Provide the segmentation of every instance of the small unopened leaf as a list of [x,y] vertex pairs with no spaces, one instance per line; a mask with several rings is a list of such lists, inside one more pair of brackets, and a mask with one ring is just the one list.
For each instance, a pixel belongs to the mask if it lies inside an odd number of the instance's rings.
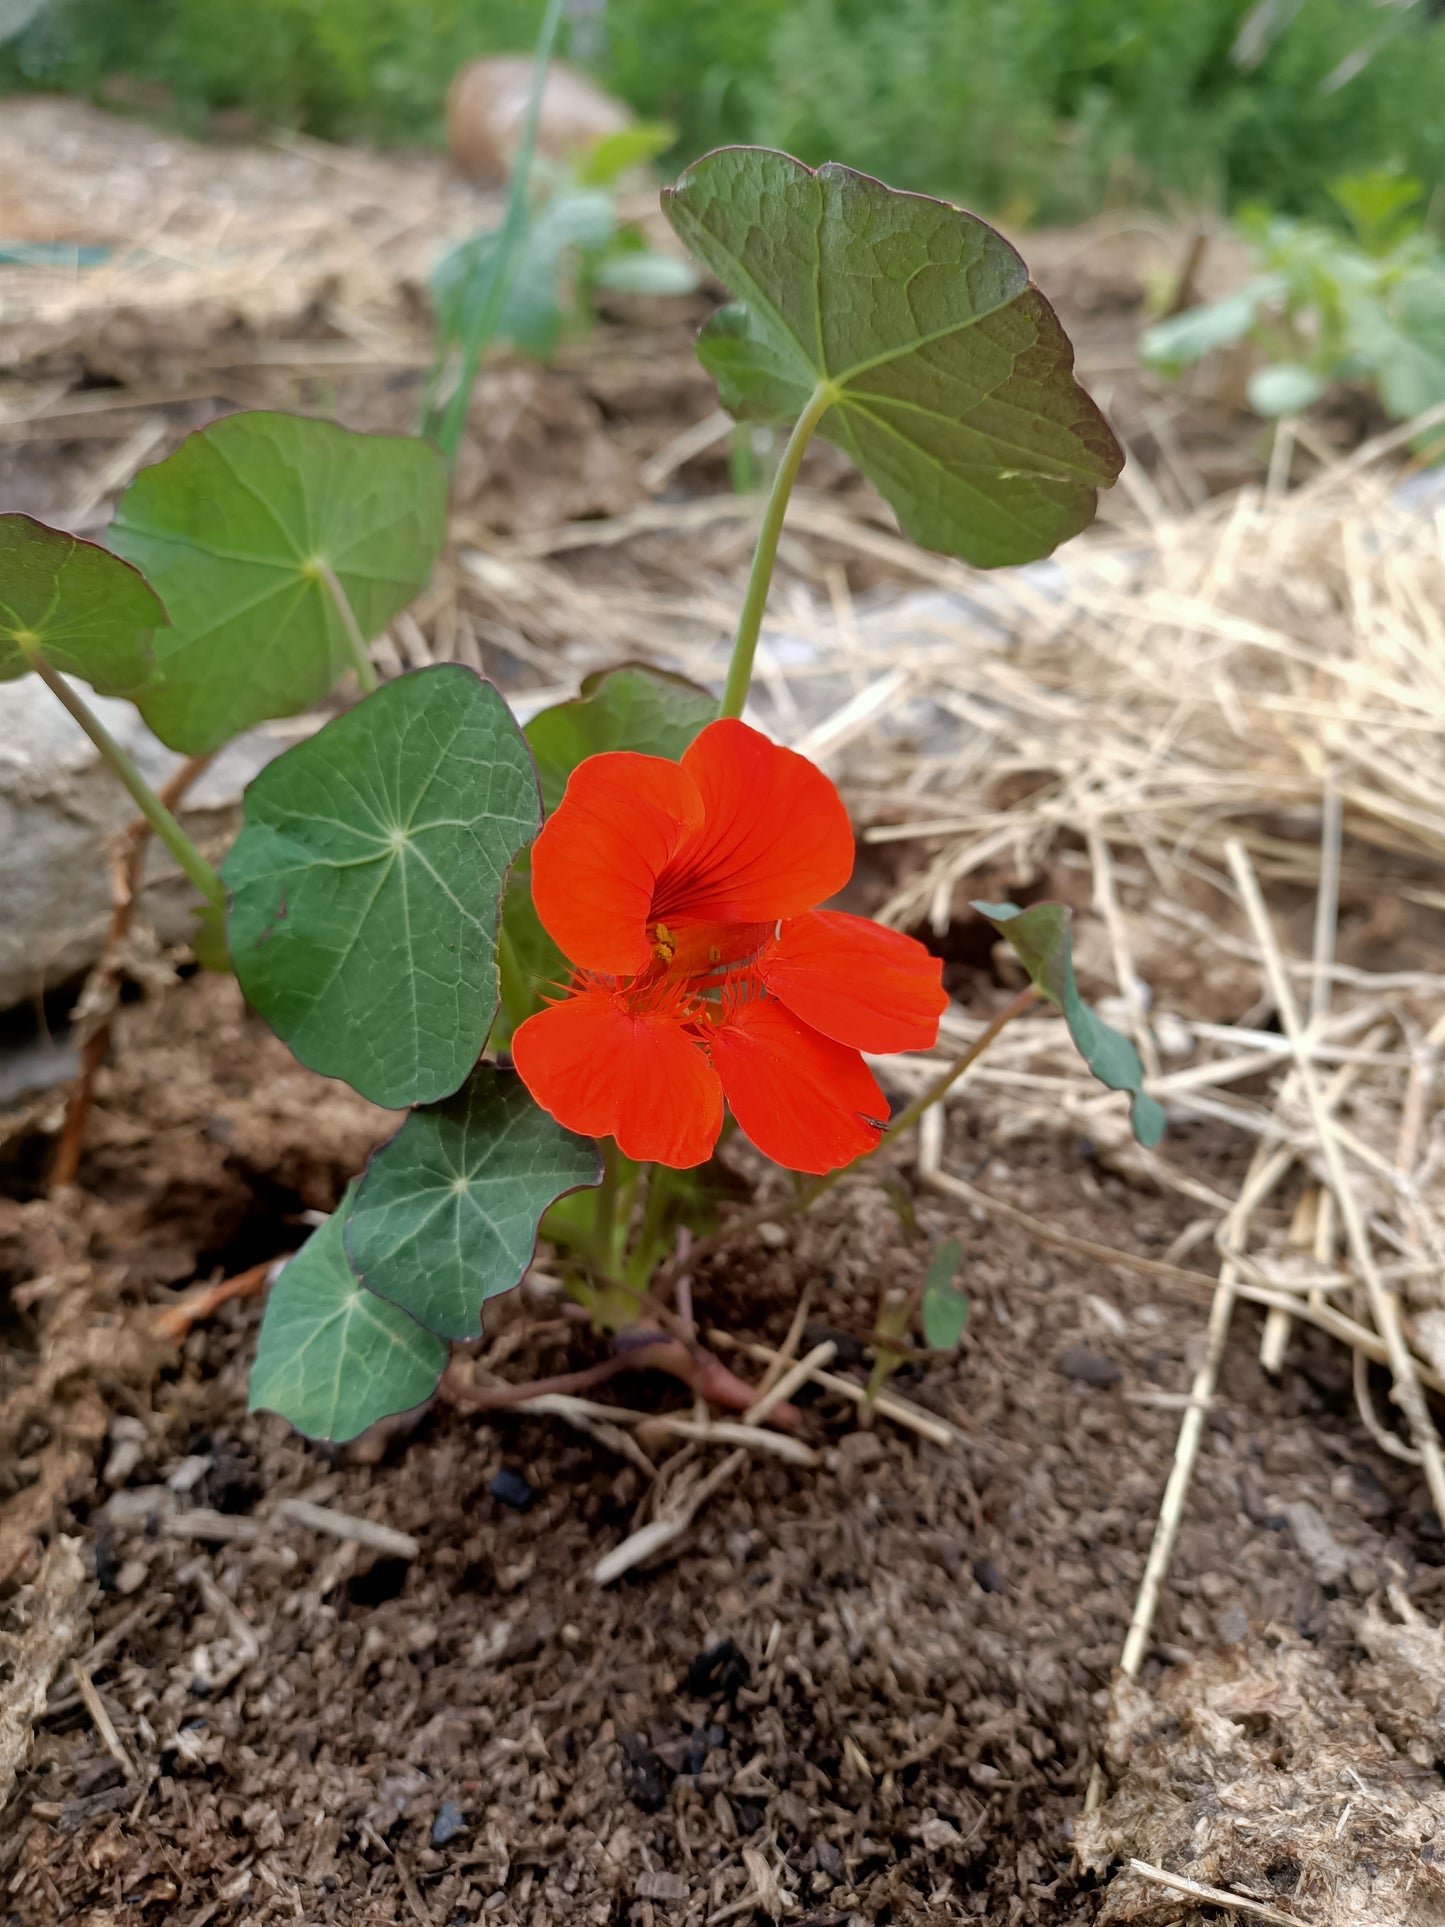
[[462,665],[443,664],[410,673],[386,685],[267,766],[245,792],[242,830],[222,870],[233,896],[229,926],[232,963],[245,996],[308,1067],[341,1078],[380,1105],[433,1101],[457,1089],[480,1054],[497,1008],[496,939],[507,868],[538,831],[540,816],[535,770],[521,732],[497,690]]
[[433,1394],[448,1359],[449,1345],[394,1305],[365,1290],[348,1265],[343,1237],[346,1214],[356,1194],[352,1186],[337,1209],[280,1272],[269,1294],[249,1386],[249,1410],[275,1410],[308,1437],[337,1441],[352,1439],[378,1420],[419,1406]]
[[601,1182],[602,1162],[595,1143],[565,1130],[535,1104],[516,1073],[482,1065],[449,1101],[414,1111],[393,1139],[374,1154],[358,1186],[346,1229],[351,1264],[370,1289],[397,1304],[433,1331],[452,1339],[478,1336],[484,1301],[517,1285],[532,1257],[542,1212],[560,1195]]
[[132,695],[152,674],[154,633],[168,622],[165,607],[140,572],[105,549],[17,513],[0,514],[0,682],[27,674],[31,656],[40,656],[52,669],[81,678],[102,695]]
[[108,539],[117,552],[142,569],[164,600],[173,626],[156,638],[156,678],[139,702],[149,726],[170,748],[204,754],[263,719],[294,714],[322,697],[353,662],[346,626],[324,572],[335,575],[364,639],[374,638],[424,585],[444,540],[447,490],[444,467],[434,447],[416,438],[357,434],[330,423],[275,413],[233,414],[192,435],[168,458],[140,472],[122,498]]
[[950,204],[894,189],[832,162],[814,172],[784,153],[758,148],[726,148],[702,158],[663,197],[664,210],[691,251],[739,298],[704,328],[698,354],[717,380],[723,404],[740,419],[793,420],[823,390],[831,403],[817,431],[846,451],[894,509],[905,532],[921,544],[985,566],[1026,562],[1046,554],[1093,519],[1097,490],[1115,481],[1123,456],[1100,412],[1074,379],[1072,346],[1016,251],[988,225]]
[[944,1241],[933,1255],[925,1280],[921,1308],[925,1342],[933,1350],[951,1350],[956,1348],[966,1327],[969,1313],[969,1299],[954,1281],[963,1258],[963,1249],[959,1240],[951,1238]]
[[[524,731],[537,763],[544,808],[549,815],[559,805],[573,769],[590,755],[622,749],[677,760],[702,728],[716,716],[716,698],[683,677],[636,663],[587,676],[577,698],[540,711]],[[503,992],[507,1035],[540,1005],[543,990],[567,982],[568,964],[541,924],[531,900],[529,867],[523,858],[509,880],[504,913]]]
[[629,664],[590,675],[582,682],[579,697],[540,711],[524,730],[537,762],[544,808],[550,814],[561,801],[570,774],[585,757],[620,749],[677,760],[717,711],[717,698],[686,678],[639,664]]
[[1061,1010],[1074,1043],[1096,1077],[1109,1088],[1131,1093],[1131,1125],[1138,1141],[1150,1149],[1159,1143],[1167,1121],[1162,1107],[1143,1091],[1143,1066],[1133,1042],[1100,1019],[1079,995],[1072,959],[1071,910],[1061,903],[1042,903],[1021,911],[1016,905],[975,901],[973,905],[1013,947],[1037,989]]

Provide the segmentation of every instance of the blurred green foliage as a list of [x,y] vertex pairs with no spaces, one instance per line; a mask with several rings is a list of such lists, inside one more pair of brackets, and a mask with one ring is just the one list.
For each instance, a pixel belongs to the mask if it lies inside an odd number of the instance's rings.
[[[1445,18],[1433,0],[1385,7],[1367,0],[1063,0],[760,0],[578,0],[571,51],[648,117],[667,119],[680,130],[676,164],[726,140],[779,144],[813,163],[835,156],[902,186],[944,193],[1021,220],[1073,218],[1114,199],[1171,197],[1225,205],[1254,200],[1297,215],[1328,210],[1327,178],[1394,162],[1433,189],[1445,181]],[[0,51],[0,83],[99,92],[108,74],[167,88],[178,124],[202,129],[211,110],[230,108],[326,137],[412,142],[439,138],[444,87],[458,64],[477,53],[530,48],[542,0],[46,0],[39,15]]]
[[[1165,373],[1178,373],[1210,353],[1249,339],[1259,356],[1247,383],[1247,398],[1254,411],[1265,417],[1295,415],[1314,405],[1333,382],[1356,381],[1372,386],[1386,415],[1405,421],[1445,403],[1445,254],[1420,224],[1421,184],[1396,172],[1380,170],[1334,182],[1331,191],[1351,230],[1349,237],[1323,223],[1269,215],[1263,208],[1244,213],[1239,226],[1254,242],[1260,273],[1222,300],[1197,306],[1155,324],[1140,340],[1143,359]],[[1445,454],[1439,426],[1421,445],[1436,460]]]

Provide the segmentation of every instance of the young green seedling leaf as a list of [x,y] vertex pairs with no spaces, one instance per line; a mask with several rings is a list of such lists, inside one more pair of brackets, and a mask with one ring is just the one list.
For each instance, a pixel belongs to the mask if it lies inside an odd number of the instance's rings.
[[166,608],[139,571],[101,547],[49,527],[22,513],[0,514],[0,682],[24,676],[38,655],[51,669],[80,678],[103,695],[132,696],[152,674],[154,632],[167,624]]
[[204,754],[263,719],[298,713],[320,698],[426,581],[445,537],[446,473],[434,448],[417,438],[358,434],[323,421],[260,411],[229,416],[190,436],[169,458],[141,471],[122,498],[108,538],[113,549],[143,570],[165,601],[173,626],[156,638],[156,677],[139,702],[150,728],[171,748]]
[[1041,903],[1022,911],[1017,905],[974,901],[971,906],[986,918],[1014,949],[1037,989],[1064,1014],[1072,1040],[1096,1077],[1109,1088],[1131,1093],[1131,1122],[1135,1138],[1149,1149],[1159,1144],[1167,1121],[1162,1107],[1143,1091],[1143,1067],[1134,1043],[1100,1019],[1080,996],[1073,967],[1070,908],[1060,903]]
[[481,1064],[455,1097],[413,1112],[397,1134],[371,1158],[347,1217],[346,1244],[352,1267],[369,1287],[445,1338],[479,1336],[484,1301],[517,1285],[533,1255],[540,1218],[548,1205],[567,1192],[600,1184],[603,1164],[596,1143],[564,1130],[536,1105],[515,1073]]
[[1045,555],[1093,519],[1097,490],[1115,481],[1124,457],[1101,414],[1074,379],[1072,346],[1016,251],[987,224],[949,204],[894,189],[832,162],[814,172],[784,153],[758,148],[726,148],[697,161],[663,197],[664,210],[689,249],[740,299],[703,329],[698,354],[717,380],[723,404],[739,419],[792,421],[824,405],[819,432],[847,452],[893,507],[905,532],[919,543],[983,566],[1020,563]]
[[[536,760],[544,809],[548,814],[558,807],[572,771],[589,755],[622,749],[676,760],[716,713],[716,698],[685,678],[640,664],[628,664],[584,678],[579,697],[539,712],[524,730]],[[507,1033],[540,1006],[540,990],[567,982],[568,964],[539,921],[531,900],[529,869],[524,858],[509,879],[503,921],[506,946],[503,987]]]
[[497,1007],[496,940],[508,866],[535,836],[541,820],[535,771],[521,732],[497,690],[461,665],[444,664],[409,673],[381,689],[267,766],[245,792],[242,829],[221,873],[233,894],[229,927],[232,962],[244,995],[308,1067],[341,1078],[380,1105],[434,1101],[457,1089],[481,1052]]
[[954,1280],[964,1257],[960,1240],[951,1237],[939,1245],[932,1258],[925,1278],[921,1308],[924,1337],[927,1345],[933,1350],[954,1350],[959,1343],[968,1320],[969,1304],[967,1296]]
[[341,1442],[355,1437],[376,1421],[422,1404],[435,1390],[448,1358],[449,1345],[396,1307],[365,1290],[348,1265],[343,1236],[346,1215],[356,1195],[352,1185],[339,1207],[280,1271],[269,1294],[249,1386],[249,1410],[275,1410],[307,1437]]
[[[511,266],[511,277],[495,322],[492,339],[508,340],[527,353],[544,360],[554,352],[565,318],[559,295],[559,279],[567,251],[604,248],[614,233],[615,219],[610,195],[598,188],[584,188],[560,192],[528,220]],[[440,346],[465,340],[493,297],[493,285],[503,257],[501,229],[480,233],[449,251],[432,274],[431,288]]]

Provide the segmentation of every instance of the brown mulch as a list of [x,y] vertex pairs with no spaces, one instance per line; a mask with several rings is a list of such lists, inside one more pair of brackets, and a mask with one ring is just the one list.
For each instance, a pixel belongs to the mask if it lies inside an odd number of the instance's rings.
[[[68,1505],[96,1583],[93,1677],[126,1758],[113,1759],[67,1675],[59,1677],[18,1797],[0,1820],[0,1890],[18,1923],[436,1922],[873,1921],[1087,1922],[1096,1913],[1095,1881],[1076,1872],[1071,1837],[1172,1446],[1200,1311],[937,1205],[856,1182],[812,1219],[702,1269],[695,1288],[702,1323],[778,1342],[804,1285],[814,1290],[810,1339],[831,1334],[854,1372],[882,1283],[911,1282],[943,1231],[962,1237],[972,1322],[958,1358],[906,1367],[899,1389],[960,1427],[965,1442],[947,1452],[886,1425],[863,1431],[836,1397],[806,1398],[802,1434],[824,1453],[818,1472],[755,1460],[705,1508],[675,1556],[602,1592],[590,1566],[630,1529],[643,1479],[614,1452],[551,1421],[431,1412],[374,1467],[244,1413],[256,1309],[231,1304],[155,1376],[109,1341],[108,1430],[69,1477]],[[23,1303],[21,1343],[44,1355],[65,1320],[132,1333],[173,1283],[291,1248],[387,1124],[385,1115],[297,1070],[225,983],[201,978],[127,1011],[121,1049],[101,1093],[83,1206],[17,1203],[0,1226]],[[1265,1631],[1310,1645],[1326,1669],[1352,1658],[1359,1603],[1393,1583],[1438,1614],[1445,1555],[1415,1472],[1380,1455],[1355,1418],[1345,1354],[1303,1333],[1280,1386],[1264,1377],[1242,1324],[1210,1426],[1146,1679]],[[1180,1229],[1188,1208],[1134,1191],[1071,1139],[999,1142],[987,1111],[961,1103],[952,1121],[951,1166],[1078,1233],[1157,1254]],[[415,1559],[360,1549],[269,1518],[293,1494],[415,1536]],[[512,1376],[559,1368],[555,1335],[524,1336],[536,1310],[515,1297],[497,1309]],[[49,1412],[31,1410],[14,1459],[20,1480],[45,1456],[66,1380]],[[676,1402],[662,1380],[627,1388],[638,1405]],[[1301,1518],[1317,1519],[1339,1556],[1327,1565]]]

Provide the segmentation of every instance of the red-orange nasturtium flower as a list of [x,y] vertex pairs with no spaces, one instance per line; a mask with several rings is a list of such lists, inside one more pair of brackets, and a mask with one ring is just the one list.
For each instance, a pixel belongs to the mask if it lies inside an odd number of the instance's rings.
[[726,1102],[749,1140],[779,1164],[804,1172],[826,1173],[876,1146],[888,1115],[886,1100],[860,1055],[930,1047],[945,1003],[940,964],[916,941],[860,917],[815,908],[848,882],[855,846],[845,809],[832,782],[806,759],[730,718],[707,726],[678,762],[630,752],[601,753],[580,763],[533,849],[531,887],[541,921],[574,969],[570,993],[518,1027],[512,1046],[515,1065],[535,1100],[568,1129],[614,1140],[628,1157],[683,1168],[702,1162],[716,1145]]

